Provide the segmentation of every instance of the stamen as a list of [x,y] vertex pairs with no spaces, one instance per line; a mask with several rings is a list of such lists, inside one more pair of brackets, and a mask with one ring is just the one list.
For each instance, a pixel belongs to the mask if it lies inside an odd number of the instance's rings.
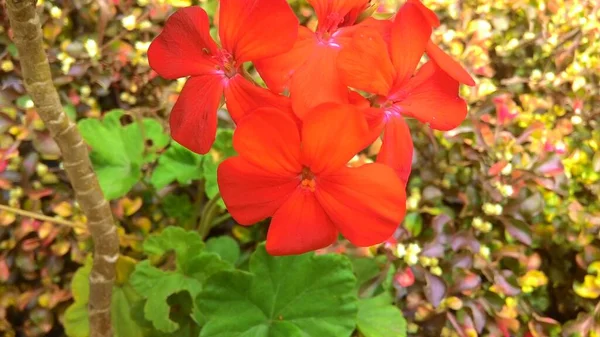
[[302,172],[302,176],[301,187],[306,189],[314,193],[316,185],[315,178],[314,174],[311,172],[309,168],[305,167]]
[[235,61],[232,55],[227,51],[220,48],[217,53],[214,57],[220,64],[220,70],[223,70],[226,76],[230,78],[234,76],[237,72],[237,66]]

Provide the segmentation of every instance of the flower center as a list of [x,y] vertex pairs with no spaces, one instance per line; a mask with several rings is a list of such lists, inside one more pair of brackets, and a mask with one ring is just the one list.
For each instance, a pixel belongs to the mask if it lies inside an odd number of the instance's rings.
[[384,120],[387,121],[388,121],[392,118],[401,118],[402,116],[402,109],[399,107],[395,106],[391,106],[389,107],[385,107],[384,110]]
[[217,53],[214,57],[219,64],[217,66],[217,70],[223,71],[225,75],[229,78],[233,77],[237,72],[237,68],[235,60],[232,55],[228,51],[223,49],[219,49]]
[[315,177],[308,167],[304,167],[301,174],[301,187],[310,191],[313,192],[315,191],[315,187],[316,185],[315,181]]

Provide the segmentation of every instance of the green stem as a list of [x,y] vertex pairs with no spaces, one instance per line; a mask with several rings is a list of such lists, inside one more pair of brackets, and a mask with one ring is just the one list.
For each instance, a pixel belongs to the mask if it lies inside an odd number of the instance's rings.
[[211,228],[216,226],[225,221],[231,218],[231,214],[230,213],[226,213],[214,219],[211,224]]
[[198,184],[196,195],[194,202],[194,210],[196,210],[193,218],[190,222],[185,225],[185,229],[188,230],[192,229],[194,225],[199,223],[200,216],[204,213],[205,205],[204,209],[203,207],[205,196],[205,181],[203,178]]
[[205,206],[203,210],[198,229],[203,239],[207,236],[212,226],[210,225],[213,223],[213,219],[217,216],[220,211],[220,207],[217,202],[221,199],[220,193],[217,193]]

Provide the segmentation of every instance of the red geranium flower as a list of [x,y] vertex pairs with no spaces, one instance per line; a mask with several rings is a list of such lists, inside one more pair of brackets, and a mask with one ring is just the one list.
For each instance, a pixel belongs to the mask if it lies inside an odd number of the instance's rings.
[[328,246],[336,240],[339,232],[356,246],[368,246],[383,242],[391,236],[404,217],[405,211],[405,186],[391,168],[381,164],[367,164],[357,168],[346,167],[348,161],[373,138],[362,112],[353,106],[346,104],[327,103],[314,108],[305,116],[301,131],[291,117],[274,108],[261,108],[244,118],[234,134],[233,144],[239,156],[226,159],[218,168],[218,183],[224,201],[232,217],[242,225],[251,225],[268,217],[273,216],[268,233],[266,248],[271,255],[298,254]]
[[215,138],[217,123],[217,110],[224,94],[228,109],[233,120],[237,121],[248,112],[260,106],[276,106],[284,109],[289,105],[288,99],[254,85],[243,76],[242,63],[249,61],[253,61],[283,53],[292,47],[298,33],[298,20],[285,0],[220,0],[219,26],[220,48],[212,39],[209,32],[209,20],[205,11],[197,6],[180,9],[168,19],[163,30],[149,47],[148,54],[150,66],[161,76],[168,79],[190,76],[183,89],[170,115],[170,125],[173,139],[191,150],[200,153],[208,153]]
[[341,76],[348,86],[376,94],[371,101],[381,109],[370,110],[369,125],[385,127],[382,146],[377,160],[395,169],[404,181],[408,180],[412,158],[413,145],[409,130],[403,116],[414,117],[438,130],[449,130],[459,125],[465,118],[467,111],[466,102],[458,96],[459,82],[451,77],[448,73],[461,73],[457,70],[448,72],[431,61],[422,66],[415,74],[416,69],[430,41],[434,13],[424,14],[424,9],[428,11],[420,2],[411,0],[400,9],[391,25],[389,43],[385,42],[384,36],[378,31],[366,28],[356,32],[352,38],[352,47],[341,51],[337,61]]
[[361,22],[359,26],[356,25],[360,14],[369,8],[369,0],[307,0],[314,8],[319,22],[315,33],[306,27],[300,26],[298,38],[291,50],[281,55],[255,62],[256,68],[269,88],[280,93],[289,89],[293,110],[301,119],[313,107],[326,102],[348,103],[348,89],[341,81],[336,66],[336,62],[339,52],[349,45],[351,35],[357,28],[370,27],[383,30],[388,21],[380,21],[370,18]]

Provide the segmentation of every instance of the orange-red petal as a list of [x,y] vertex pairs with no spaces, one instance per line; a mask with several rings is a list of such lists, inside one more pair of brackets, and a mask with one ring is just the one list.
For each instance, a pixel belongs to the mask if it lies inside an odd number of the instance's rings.
[[391,32],[392,20],[380,20],[370,17],[363,21],[358,24],[351,27],[345,28],[346,30],[350,29],[354,29],[356,30],[366,28],[373,29],[377,31],[381,36],[386,43],[386,45],[389,45],[391,38]]
[[242,120],[233,136],[233,145],[237,152],[244,158],[253,164],[262,168],[271,173],[283,176],[292,175],[299,175],[303,169],[300,163],[300,134],[297,126],[293,119],[283,111],[272,108],[260,108]]
[[223,94],[223,89],[222,78],[217,75],[203,75],[189,78],[185,84],[178,99],[171,112],[169,120],[172,138],[185,147],[197,153],[204,154],[209,151],[215,139],[217,124],[217,113]]
[[317,175],[336,170],[345,165],[354,155],[365,147],[367,139],[371,135],[363,112],[352,105],[348,104],[325,103],[311,110],[303,121],[302,134],[302,163],[309,167],[313,173]]
[[292,76],[290,88],[293,112],[294,111],[301,120],[311,108],[327,102],[344,103],[348,103],[348,91],[346,86],[342,82],[336,64],[339,53],[339,48],[327,45],[318,45],[307,60]]
[[385,114],[383,108],[368,108],[363,110],[370,130],[377,131],[380,133],[383,129],[385,124]]
[[222,47],[233,55],[236,61],[240,63],[273,56],[291,50],[298,33],[298,20],[286,0],[220,0],[219,31]]
[[413,143],[409,128],[402,116],[390,116],[385,127],[382,146],[377,158],[377,162],[384,164],[394,169],[402,181],[406,184],[411,172],[413,153]]
[[396,83],[404,83],[413,75],[420,60],[424,54],[427,43],[430,39],[432,29],[416,3],[408,2],[401,7],[396,16],[391,28],[391,37],[390,46],[391,58],[397,72],[397,78]]
[[152,42],[148,50],[148,59],[150,67],[161,76],[168,79],[174,79],[187,76],[193,76],[214,73],[216,63],[210,56],[216,53],[217,48],[209,33],[209,20],[205,11],[197,6],[179,9],[168,18],[162,31]]
[[276,175],[252,164],[240,156],[236,156],[227,159],[218,166],[217,177],[220,193],[229,212],[236,221],[243,225],[251,225],[272,216],[292,193],[298,188],[300,181],[298,177]]
[[360,109],[367,109],[370,107],[370,103],[368,99],[367,99],[359,93],[355,91],[349,90],[348,95],[348,97],[349,103]]
[[389,56],[387,46],[379,33],[375,29],[364,28],[366,29],[357,30],[353,37],[352,42],[349,47],[342,49],[337,60],[337,64],[341,79],[347,86],[384,96],[388,94],[396,76],[395,70]]
[[385,165],[375,163],[353,168],[345,167],[328,175],[320,176],[317,182],[315,194],[318,200],[338,229],[349,241],[358,246],[371,246],[387,240],[395,231],[404,217],[406,204],[405,186],[393,170]]
[[434,28],[440,27],[440,23],[439,19],[435,13],[424,5],[421,1],[422,0],[409,0],[407,1],[414,4],[418,7],[422,14],[426,19],[429,24]]
[[460,83],[465,84],[469,86],[474,86],[476,83],[466,70],[456,61],[452,57],[446,53],[434,43],[431,41],[429,41],[426,47],[427,54],[431,59],[434,62],[441,68],[451,77]]
[[260,107],[272,107],[291,112],[291,102],[289,97],[278,95],[267,89],[255,85],[241,75],[237,74],[226,83],[224,92],[225,94],[227,108],[233,120],[237,123],[245,116]]
[[275,92],[282,93],[289,88],[291,78],[295,71],[303,65],[316,47],[317,43],[316,37],[314,33],[304,26],[299,26],[298,37],[290,51],[272,57],[254,61],[254,64],[258,72],[269,88]]
[[300,254],[329,246],[336,241],[338,233],[336,228],[331,221],[317,200],[314,194],[303,189],[299,188],[282,205],[273,216],[267,235],[266,246],[267,251],[272,255],[283,255]]
[[[418,74],[409,81],[406,86],[410,88],[410,94],[402,101],[398,103],[403,115],[416,118],[422,122],[428,124],[433,129],[445,131],[450,130],[460,125],[465,118],[468,110],[466,102],[458,94],[459,83],[448,75],[443,70],[429,62],[420,69],[419,72],[429,72],[433,66],[433,74],[423,81],[423,77]],[[412,81],[421,82],[417,85],[411,85]]]
[[[341,20],[352,11],[363,9],[365,9],[369,1],[367,0],[308,0],[309,4],[314,8],[317,17],[319,21],[319,25],[318,29],[323,29],[327,30],[331,24],[330,20],[334,18]],[[341,25],[344,21],[340,21],[337,25]]]

